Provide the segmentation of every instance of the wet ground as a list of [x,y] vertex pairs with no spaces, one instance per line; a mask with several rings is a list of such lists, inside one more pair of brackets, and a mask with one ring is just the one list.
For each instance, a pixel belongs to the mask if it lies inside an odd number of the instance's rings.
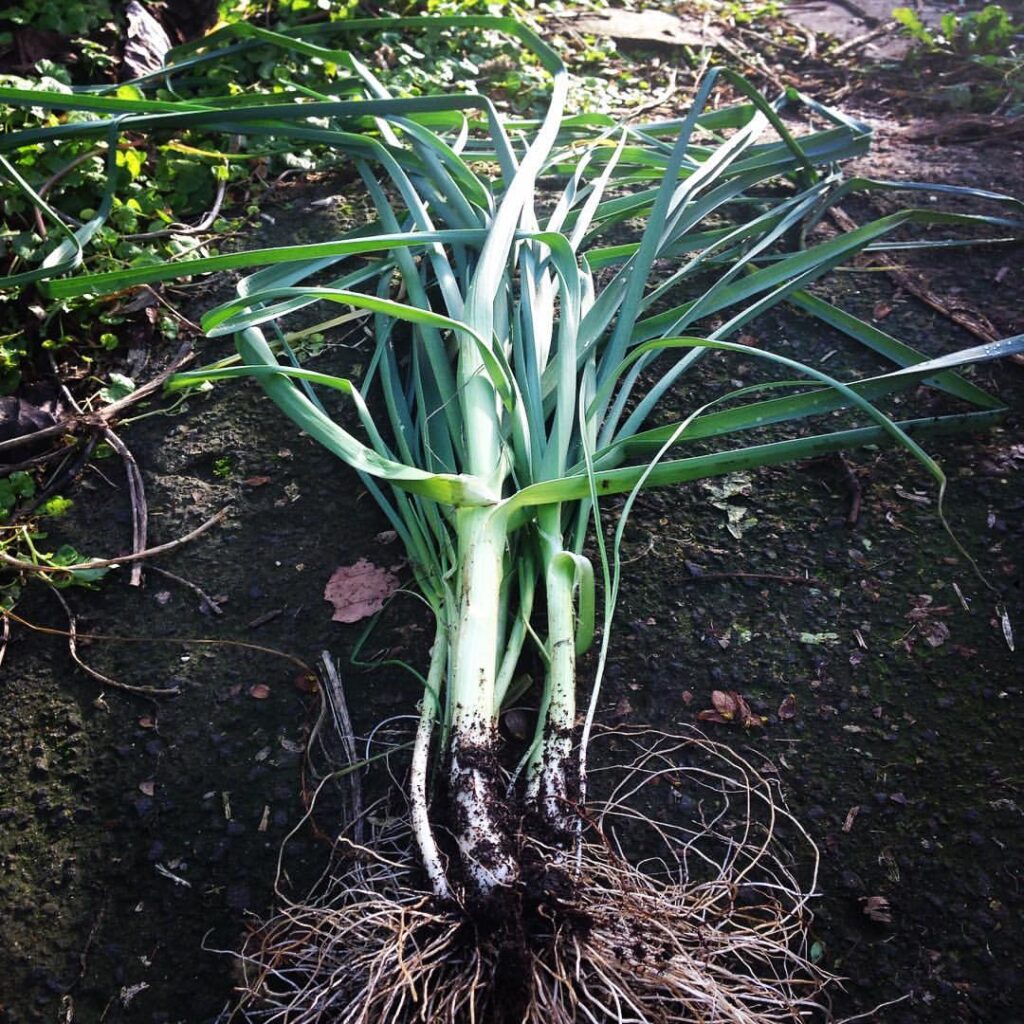
[[[882,450],[752,474],[728,495],[699,483],[645,497],[627,532],[626,568],[602,720],[671,728],[711,706],[712,690],[736,690],[768,721],[759,729],[709,724],[714,736],[770,755],[791,808],[819,843],[824,858],[815,928],[825,965],[848,979],[834,997],[837,1018],[901,999],[878,1020],[1008,1022],[1023,1019],[1020,934],[1024,797],[1019,748],[1024,716],[1020,654],[1009,651],[996,605],[1024,635],[1021,565],[1024,501],[1023,368],[987,365],[973,377],[1017,410],[990,433],[931,443],[950,477],[948,512],[954,530],[994,589],[987,589],[937,523],[934,489],[904,456]],[[333,623],[321,593],[333,568],[361,558],[398,566],[402,557],[356,477],[284,421],[252,385],[238,385],[193,398],[185,408],[139,420],[122,431],[146,477],[153,542],[173,539],[227,505],[232,509],[223,526],[155,564],[201,586],[223,609],[214,616],[186,586],[148,570],[143,588],[131,588],[123,571],[94,591],[65,591],[81,630],[131,639],[82,643],[83,660],[125,684],[179,688],[179,696],[153,701],[103,686],[72,666],[63,639],[17,626],[6,657],[0,724],[0,895],[5,911],[0,948],[0,1021],[208,1023],[231,1002],[234,966],[212,950],[236,948],[251,916],[268,913],[279,846],[302,812],[302,746],[314,703],[300,662],[312,665],[323,648],[346,656],[360,630]],[[1001,247],[917,260],[938,292],[965,295],[1006,334],[1024,329],[1021,250]],[[1019,187],[1020,146],[934,148],[889,133],[871,167],[876,173],[938,178],[1003,189]],[[853,309],[934,354],[974,343],[971,336],[873,272],[842,275],[834,288]],[[128,501],[119,466],[105,461],[86,473],[74,492],[75,511],[58,532],[89,554],[124,551],[129,536]],[[413,709],[416,689],[400,668],[348,669],[344,672],[358,732]],[[831,359],[833,369],[869,368],[873,363],[800,317],[775,318],[754,326],[759,339]],[[399,599],[363,653],[424,662],[430,632],[415,600]],[[300,894],[323,866],[328,847],[305,829],[289,845],[285,886]],[[283,233],[310,222],[309,202],[331,188],[287,192],[273,212]],[[53,597],[42,589],[27,594],[17,612],[34,624],[63,630],[67,618]],[[703,383],[755,375],[752,366],[706,362]],[[358,369],[366,353],[338,346],[321,363]],[[849,525],[852,473],[861,495],[856,525]],[[873,898],[887,900],[892,921],[872,920]]]

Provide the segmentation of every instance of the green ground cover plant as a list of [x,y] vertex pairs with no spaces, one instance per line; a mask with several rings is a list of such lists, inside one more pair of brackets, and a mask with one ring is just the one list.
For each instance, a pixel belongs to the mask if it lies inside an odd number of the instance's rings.
[[930,28],[911,7],[894,8],[893,16],[902,29],[917,45],[906,58],[911,65],[920,63],[924,56],[933,61],[940,60],[941,76],[945,81],[940,88],[940,94],[951,108],[966,110],[995,110],[1010,117],[1019,116],[1024,109],[1024,55],[1021,48],[1023,25],[1015,23],[1009,11],[1000,4],[990,4],[979,10],[943,14],[937,29]]
[[[773,854],[771,789],[742,761],[718,751],[724,767],[698,782],[762,808],[719,862],[698,851],[721,837],[716,823],[648,823],[662,853],[636,865],[611,841],[613,821],[644,821],[624,794],[679,770],[679,746],[643,745],[621,791],[604,803],[588,802],[588,752],[621,573],[620,538],[640,491],[866,445],[900,444],[944,492],[945,478],[920,439],[991,424],[1005,409],[960,370],[1024,349],[1021,336],[932,359],[816,295],[814,284],[861,253],[1020,237],[1022,204],[992,192],[843,177],[841,163],[868,151],[867,127],[792,90],[769,101],[729,69],[711,70],[680,117],[624,127],[606,114],[566,112],[569,76],[557,51],[515,19],[485,16],[344,20],[277,32],[235,23],[173,53],[165,72],[110,95],[71,89],[0,89],[11,111],[47,111],[47,124],[23,125],[0,140],[0,170],[61,240],[6,280],[7,289],[38,287],[49,302],[83,301],[218,271],[245,271],[235,297],[202,317],[207,337],[233,336],[238,356],[173,379],[172,389],[251,377],[295,424],[359,472],[404,545],[416,586],[436,619],[409,776],[407,820],[358,851],[321,902],[286,908],[247,949],[246,1013],[253,1019],[402,1021],[691,1019],[775,1022],[814,1012],[822,979],[806,946],[806,900],[784,856]],[[237,160],[273,149],[318,147],[353,167],[374,211],[368,220],[329,242],[129,260],[114,270],[94,246],[111,227],[126,184],[118,157],[145,145],[172,145],[184,130],[238,140]],[[550,96],[538,118],[506,116],[480,91],[398,96],[344,41],[383,32],[404,40],[501,34],[542,71]],[[786,304],[895,367],[871,377],[844,381],[800,359],[799,337],[785,352],[753,346],[742,332],[762,314]],[[300,364],[283,325],[304,310],[335,318],[341,308],[370,316],[374,355],[359,381]],[[15,164],[65,146],[97,148],[109,168],[99,205],[70,225]],[[188,93],[196,70],[270,47],[337,69],[331,83],[278,82],[265,92]],[[975,202],[983,213],[910,206],[840,235],[824,228],[828,208],[850,198],[900,192]],[[535,692],[536,729],[510,764],[498,732],[499,715],[524,694],[517,669],[528,645],[546,666]],[[695,371],[702,361],[738,356],[764,364],[761,382],[706,394]],[[946,395],[951,411],[914,419],[884,412],[888,398],[924,384]],[[589,693],[578,693],[577,660],[601,634]],[[624,495],[619,522],[607,529],[601,502]],[[356,410],[358,429],[342,425],[339,402]],[[752,903],[734,899],[739,884],[751,884]]]

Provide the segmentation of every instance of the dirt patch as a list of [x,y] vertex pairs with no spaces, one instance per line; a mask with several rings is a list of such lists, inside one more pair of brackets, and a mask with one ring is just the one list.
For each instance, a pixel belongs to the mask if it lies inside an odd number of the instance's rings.
[[[83,642],[79,652],[90,665],[125,684],[180,688],[180,696],[157,703],[105,688],[73,668],[62,639],[15,627],[4,668],[5,713],[0,721],[0,767],[5,783],[0,809],[0,886],[5,907],[0,1020],[56,1020],[60,1007],[73,1006],[78,1021],[204,1021],[214,1019],[232,998],[233,963],[202,948],[236,949],[250,913],[267,914],[281,841],[303,815],[302,752],[316,699],[300,661],[311,665],[325,648],[343,656],[359,629],[334,624],[322,591],[333,569],[365,556],[389,566],[402,561],[398,546],[378,536],[387,526],[351,471],[283,420],[255,386],[245,385],[194,398],[172,415],[152,415],[123,430],[145,474],[153,544],[172,539],[228,505],[227,521],[200,540],[155,564],[200,586],[223,610],[215,616],[190,589],[148,570],[143,589],[128,587],[126,571],[94,591],[64,591],[82,633],[117,634],[128,642]],[[129,546],[129,507],[119,465],[101,461],[76,487],[74,515],[61,523],[59,539],[90,553],[116,554]],[[382,719],[414,710],[417,690],[400,668],[378,670],[359,683],[354,701],[358,730],[365,732]],[[414,602],[406,600],[397,632],[376,633],[370,655],[387,648],[416,662],[429,644]],[[286,886],[304,892],[323,865],[317,839],[308,831],[293,840]],[[68,623],[53,596],[36,587],[18,605],[18,614],[40,626],[64,630]],[[359,351],[339,349],[334,364],[357,369]],[[204,639],[204,644],[182,644],[171,638]]]

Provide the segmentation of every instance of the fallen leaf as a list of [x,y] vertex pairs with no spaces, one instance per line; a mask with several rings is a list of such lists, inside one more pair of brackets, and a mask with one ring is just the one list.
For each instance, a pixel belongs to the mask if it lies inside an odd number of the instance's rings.
[[861,899],[862,911],[870,920],[883,924],[892,924],[892,919],[891,909],[888,899],[882,896],[869,896]]
[[390,544],[396,541],[398,536],[396,530],[388,530],[378,533],[374,538],[376,542],[382,545]]
[[736,715],[739,710],[739,702],[736,693],[717,690],[712,692],[711,699],[713,705],[716,711],[729,721]]
[[242,485],[254,488],[263,486],[271,482],[271,476],[266,476],[256,475],[242,480]]
[[617,719],[623,719],[627,717],[632,713],[633,709],[631,704],[627,697],[623,696],[618,702],[613,712],[613,717]]
[[131,0],[125,7],[126,33],[123,55],[124,64],[133,77],[138,77],[160,70],[164,63],[164,58],[172,44],[163,27],[147,9],[136,0]]
[[684,690],[682,693],[681,698],[685,706],[689,706],[692,702],[694,698],[694,694],[689,690]]
[[698,712],[696,716],[697,720],[707,722],[713,722],[721,724],[728,724],[730,719],[725,718],[716,711],[708,709]]
[[146,780],[138,783],[138,789],[145,795],[149,797],[153,797],[155,790],[155,784],[153,780]]
[[727,691],[715,690],[710,697],[714,708],[699,712],[696,716],[698,720],[726,724],[733,722],[737,722],[747,728],[759,728],[763,726],[765,720],[759,716],[754,714],[746,700],[742,695],[735,691]]
[[763,720],[758,716],[753,713],[749,705],[743,696],[737,693],[733,692],[733,696],[736,700],[738,705],[739,719],[742,725],[746,728],[759,728],[764,724]]
[[850,832],[861,809],[860,805],[854,805],[848,811],[842,826],[842,830],[845,834]]
[[928,645],[934,648],[938,647],[945,643],[949,638],[951,634],[949,628],[944,622],[938,621],[933,621],[921,625],[921,631]]
[[791,720],[796,717],[797,707],[795,694],[789,693],[780,704],[777,713],[780,720],[785,721]]
[[872,315],[875,320],[880,320],[885,318],[892,313],[893,307],[885,301],[879,301],[874,305]]
[[145,715],[138,718],[138,725],[144,729],[155,729],[157,725],[157,721],[153,716]]
[[346,623],[353,623],[374,614],[381,609],[389,596],[397,590],[399,582],[396,576],[386,569],[374,565],[365,559],[361,559],[353,565],[340,567],[332,575],[324,591],[324,598],[336,608],[331,620]]
[[265,700],[269,698],[270,694],[270,688],[268,685],[260,683],[261,684],[254,684],[248,691],[250,697],[259,700]]

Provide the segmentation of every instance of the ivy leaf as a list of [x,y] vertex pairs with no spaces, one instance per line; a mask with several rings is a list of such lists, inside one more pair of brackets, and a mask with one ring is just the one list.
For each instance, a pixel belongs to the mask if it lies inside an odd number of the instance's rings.
[[100,391],[100,396],[105,402],[112,403],[125,397],[136,390],[136,384],[131,378],[117,372],[112,372],[109,376],[110,383]]

